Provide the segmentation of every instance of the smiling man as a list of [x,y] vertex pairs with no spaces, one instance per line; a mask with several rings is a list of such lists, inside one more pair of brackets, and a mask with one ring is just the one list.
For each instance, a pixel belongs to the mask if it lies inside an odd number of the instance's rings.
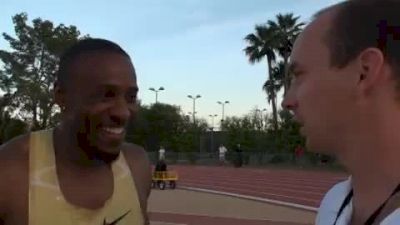
[[400,113],[400,36],[400,0],[350,0],[335,5],[321,11],[296,40],[291,57],[291,68],[294,78],[282,104],[294,112],[296,118],[302,126],[301,133],[307,137],[306,145],[311,151],[333,155],[347,168],[352,177],[334,186],[325,196],[319,208],[316,225],[350,225],[377,224],[394,225],[400,224]]
[[138,90],[135,71],[130,58],[127,53],[114,43],[101,39],[84,39],[68,49],[61,58],[55,86],[55,99],[62,111],[61,123],[53,129],[34,132],[16,138],[0,147],[0,224],[11,225],[74,225],[78,224],[93,225],[119,225],[148,224],[147,213],[147,199],[150,193],[151,181],[150,165],[145,152],[140,146],[124,142],[127,123],[137,112],[137,94]]

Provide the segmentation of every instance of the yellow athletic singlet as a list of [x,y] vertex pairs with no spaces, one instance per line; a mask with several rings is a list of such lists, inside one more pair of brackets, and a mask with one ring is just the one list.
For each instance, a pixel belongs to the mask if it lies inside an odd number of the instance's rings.
[[118,159],[112,165],[112,169],[114,176],[114,192],[111,198],[106,201],[104,207],[94,210],[72,205],[65,200],[59,186],[56,170],[55,157],[53,143],[53,130],[46,130],[31,133],[30,141],[29,202],[29,225],[141,225],[144,223],[136,189],[128,166],[122,153]]

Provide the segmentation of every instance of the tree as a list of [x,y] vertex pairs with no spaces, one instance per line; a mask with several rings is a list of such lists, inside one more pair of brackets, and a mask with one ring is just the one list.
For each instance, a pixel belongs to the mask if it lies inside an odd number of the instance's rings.
[[230,149],[234,149],[238,143],[242,145],[243,149],[248,150],[262,151],[266,149],[263,145],[263,140],[266,134],[263,124],[263,118],[260,117],[260,112],[258,112],[256,108],[249,113],[241,117],[228,117],[223,121],[222,125],[223,129],[226,134],[227,138],[227,147]]
[[11,95],[7,94],[0,97],[0,123],[1,121],[1,120],[5,115],[9,113],[9,107],[11,100],[10,96]]
[[180,123],[181,118],[179,112],[179,108],[175,106],[164,104],[159,103],[148,106],[139,105],[139,112],[136,119],[130,123],[127,136],[132,141],[136,143],[141,144],[145,146],[150,150],[155,151],[159,149],[160,145],[163,145],[166,139],[168,139],[169,135],[177,132]]
[[300,125],[296,122],[293,119],[293,114],[291,114],[288,110],[284,109],[279,112],[281,120],[281,126],[282,134],[281,132],[282,137],[282,141],[284,144],[284,148],[290,151],[291,150],[295,149],[295,147],[299,145],[304,146],[305,144],[305,138],[301,136],[300,131]]
[[302,28],[305,24],[301,22],[298,22],[299,16],[295,17],[293,13],[288,13],[286,14],[278,14],[276,17],[276,21],[269,20],[267,23],[268,25],[276,34],[278,36],[279,42],[277,49],[280,55],[283,59],[284,65],[284,74],[283,81],[284,93],[286,93],[290,83],[290,78],[288,72],[288,62],[290,53],[292,50],[293,44],[295,40],[299,34],[302,30]]
[[157,103],[149,106],[143,105],[139,105],[139,112],[136,119],[129,124],[127,135],[128,141],[143,145],[150,151],[157,151],[161,145],[168,150],[179,151],[189,151],[198,149],[199,139],[199,135],[207,129],[207,124],[205,120],[200,119],[196,121],[196,124],[191,123],[189,118],[184,115],[183,114],[178,106],[171,105],[167,104]]
[[[271,75],[269,76],[273,79],[266,80],[262,88],[266,92],[268,101],[271,105],[271,101],[273,106],[276,105],[277,94],[282,87],[284,82],[284,75],[285,77],[284,70],[284,62],[280,62],[276,64],[275,63],[271,71]],[[275,122],[273,122],[273,123],[275,127]]]
[[1,144],[13,138],[26,132],[27,130],[27,125],[25,122],[18,119],[13,118],[7,113],[2,119],[1,123],[0,124],[0,144]]
[[[248,46],[243,50],[248,57],[250,63],[253,64],[260,61],[265,58],[267,60],[269,80],[273,83],[275,83],[274,78],[271,76],[272,72],[272,67],[275,62],[276,58],[275,51],[278,47],[279,42],[279,38],[275,30],[267,26],[263,25],[255,25],[255,33],[248,34],[244,40],[248,42]],[[276,93],[274,93],[270,96],[275,99],[271,101],[272,105],[273,112],[274,128],[276,131],[278,128],[278,119],[276,103]],[[272,88],[271,91],[275,91]]]
[[3,37],[10,45],[11,51],[0,50],[0,59],[4,64],[3,69],[0,73],[0,89],[11,96],[11,105],[15,106],[19,114],[22,119],[29,119],[33,125],[33,129],[43,129],[56,122],[54,118],[57,112],[53,98],[52,89],[56,74],[59,57],[66,48],[79,40],[80,33],[75,26],[66,26],[62,24],[56,26],[50,21],[37,18],[32,21],[32,25],[28,25],[28,17],[26,13],[21,13],[16,15],[12,18],[14,25],[15,33],[15,37],[3,32]]
[[26,131],[27,125],[22,121],[11,117],[11,115],[9,110],[9,106],[10,99],[8,95],[7,95],[0,97],[0,144],[1,144],[9,140],[14,137],[24,133]]

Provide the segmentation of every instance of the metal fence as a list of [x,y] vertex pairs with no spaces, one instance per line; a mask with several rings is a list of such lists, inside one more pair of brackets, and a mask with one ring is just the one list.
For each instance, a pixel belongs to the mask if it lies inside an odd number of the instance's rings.
[[[224,162],[221,162],[219,154],[217,152],[213,153],[205,152],[202,153],[198,152],[165,152],[165,160],[167,164],[184,164],[207,165],[219,165],[222,163],[226,165],[241,166],[237,164],[241,164],[244,166],[268,166],[272,165],[310,167],[325,167],[340,168],[340,167],[334,158],[322,155],[311,153],[305,153],[302,157],[296,158],[293,153],[280,153],[258,152],[243,152],[239,153],[231,151],[227,151]],[[159,158],[158,152],[147,152],[152,163],[155,164]]]

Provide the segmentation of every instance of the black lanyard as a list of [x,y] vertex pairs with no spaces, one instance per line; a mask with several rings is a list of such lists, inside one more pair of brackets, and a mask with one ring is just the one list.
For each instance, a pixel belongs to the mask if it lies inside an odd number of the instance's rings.
[[351,189],[351,190],[346,197],[343,202],[338,212],[335,220],[333,224],[334,225],[336,225],[338,219],[342,213],[344,209],[350,202],[353,196],[353,189]]
[[[399,184],[388,198],[381,204],[379,208],[375,210],[373,214],[369,217],[365,223],[365,225],[372,225],[372,224],[375,220],[391,197],[400,191],[400,184]],[[342,213],[344,209],[350,202],[353,196],[353,190],[351,190],[346,197],[343,202],[338,212],[335,220],[333,224],[334,225],[336,225],[338,219]]]

